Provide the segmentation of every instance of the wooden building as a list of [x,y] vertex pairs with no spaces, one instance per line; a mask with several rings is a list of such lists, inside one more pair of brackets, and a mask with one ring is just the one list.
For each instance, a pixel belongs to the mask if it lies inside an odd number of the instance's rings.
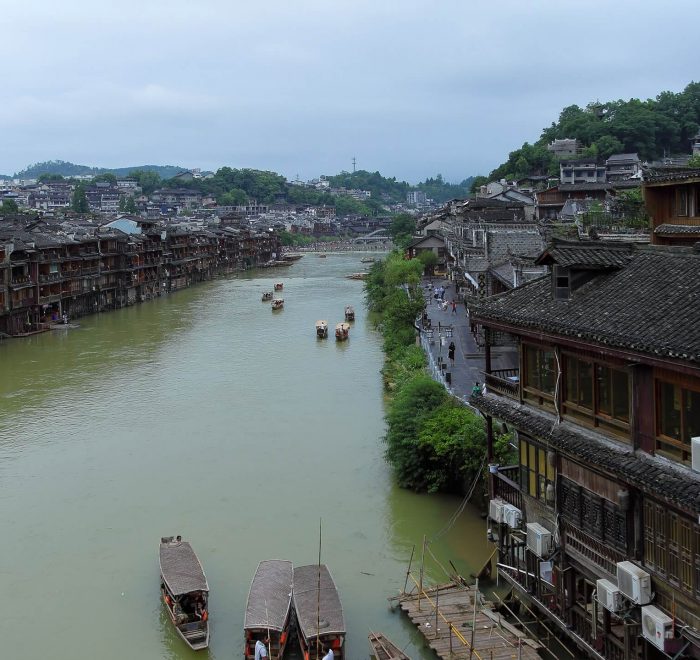
[[691,245],[700,239],[700,169],[685,169],[679,170],[658,171],[650,174],[645,178],[643,189],[645,204],[652,223],[652,243],[662,245]]
[[[553,243],[537,261],[550,266],[552,274],[481,302],[471,310],[471,320],[486,337],[486,394],[472,396],[471,403],[486,416],[491,456],[494,428],[513,430],[519,460],[514,466],[491,466],[490,529],[499,551],[499,575],[578,651],[576,657],[613,659],[700,658],[700,473],[700,282],[700,252],[689,248],[590,243]],[[506,372],[491,370],[491,347],[501,336],[517,342],[521,368]]]

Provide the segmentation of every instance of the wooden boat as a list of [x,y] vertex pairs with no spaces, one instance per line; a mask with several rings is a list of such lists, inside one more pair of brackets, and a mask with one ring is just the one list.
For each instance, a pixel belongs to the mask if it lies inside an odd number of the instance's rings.
[[327,321],[323,320],[318,320],[315,325],[317,337],[320,338],[328,338],[328,325]]
[[266,291],[268,292],[263,292],[261,300],[264,302],[267,301],[271,301],[273,298],[273,292],[271,291]]
[[318,257],[321,258],[327,258],[327,255],[325,254],[319,254]]
[[192,650],[199,650],[207,648],[209,644],[208,603],[208,583],[199,560],[188,542],[182,541],[180,537],[161,537],[160,551],[161,595],[169,616],[178,634]]
[[381,633],[377,633],[371,632],[368,637],[370,646],[372,650],[372,655],[378,660],[410,660],[409,656],[404,653],[385,636]]
[[272,300],[271,306],[272,310],[279,310],[283,308],[284,304],[284,299],[280,298],[276,298]]
[[324,564],[298,567],[294,568],[293,602],[297,618],[299,642],[304,660],[315,660],[318,652],[319,659],[325,655],[324,649],[332,648],[335,660],[344,660],[346,656],[344,644],[346,632],[342,605],[335,585],[330,573]]
[[349,338],[349,331],[350,327],[348,323],[343,322],[337,324],[335,328],[335,335],[337,340],[341,341],[345,340]]
[[354,309],[353,307],[349,305],[345,307],[345,320],[348,321],[354,321],[355,319],[355,314]]
[[255,643],[259,640],[264,643],[269,633],[268,657],[272,660],[278,660],[282,658],[289,640],[292,617],[291,601],[292,597],[293,569],[292,562],[284,560],[267,560],[259,563],[249,591],[244,622],[245,648],[244,652],[246,660],[255,660]]
[[359,272],[357,273],[353,273],[346,276],[347,279],[358,280],[365,280],[369,274],[370,273],[363,272]]
[[278,282],[274,284],[274,290],[277,291],[281,291],[283,288],[283,283],[279,282]]
[[361,259],[361,263],[373,263],[375,262],[375,258],[371,257],[366,257]]

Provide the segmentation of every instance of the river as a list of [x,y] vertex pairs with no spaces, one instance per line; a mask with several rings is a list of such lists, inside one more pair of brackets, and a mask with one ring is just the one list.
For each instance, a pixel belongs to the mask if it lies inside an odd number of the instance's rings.
[[[418,495],[396,488],[382,456],[383,407],[381,338],[366,319],[362,282],[345,279],[344,274],[362,270],[361,253],[306,256],[289,268],[257,271],[216,280],[140,305],[78,320],[79,328],[54,331],[26,339],[0,342],[0,641],[3,659],[22,660],[233,658],[242,657],[242,628],[248,587],[260,559],[286,558],[298,565],[316,563],[322,523],[322,558],[334,576],[346,613],[348,659],[368,658],[368,630],[383,630],[414,658],[433,658],[406,617],[388,609],[387,597],[402,589],[412,546],[419,556],[423,535],[434,536],[460,504],[456,497]],[[173,632],[159,601],[158,546],[160,535],[181,534],[197,551],[210,583],[211,643],[209,652],[191,653]],[[451,559],[464,576],[476,570],[489,555],[484,522],[469,507],[448,533],[431,543],[432,552],[445,564]],[[314,322],[324,317],[332,330],[347,303],[354,305],[357,317],[347,343],[315,339]],[[284,281],[285,309],[275,313],[259,297],[277,280]],[[425,570],[433,580],[445,580],[443,571],[431,559]]]

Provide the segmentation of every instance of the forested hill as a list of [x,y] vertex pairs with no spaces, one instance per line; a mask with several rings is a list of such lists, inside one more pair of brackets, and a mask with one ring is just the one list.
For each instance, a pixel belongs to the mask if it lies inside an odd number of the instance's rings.
[[[212,176],[187,180],[172,177],[187,169],[182,167],[148,165],[137,167],[109,169],[91,167],[58,160],[34,164],[13,176],[17,178],[56,179],[87,175],[106,179],[110,177],[129,175],[136,178],[147,195],[160,186],[192,188],[215,197],[219,204],[231,205],[242,204],[252,199],[266,203],[286,201],[293,204],[306,204],[335,206],[338,213],[351,213],[374,214],[382,212],[386,204],[406,202],[407,192],[419,190],[425,192],[427,197],[441,203],[450,199],[467,197],[474,177],[468,177],[458,184],[449,183],[439,174],[415,185],[383,176],[378,172],[358,171],[350,173],[346,172],[326,177],[336,194],[331,194],[328,189],[294,185],[283,176],[274,172],[246,168],[238,169],[222,167]],[[337,193],[338,189],[370,191],[371,197],[362,201],[355,199],[349,194]]]
[[118,168],[103,168],[80,165],[60,160],[53,160],[34,164],[21,171],[14,174],[14,178],[27,179],[37,178],[43,174],[59,175],[68,178],[76,176],[91,175],[96,176],[109,173],[118,176],[125,176],[134,170],[154,172],[162,179],[168,179],[187,168],[169,165],[146,165]]
[[[558,163],[546,147],[554,139],[577,138],[585,149],[583,155],[603,160],[615,153],[638,153],[642,160],[654,160],[670,154],[688,154],[690,150],[690,140],[697,132],[700,125],[700,83],[692,82],[682,92],[676,93],[668,91],[661,92],[656,98],[643,101],[636,99],[589,103],[585,108],[574,105],[564,108],[559,116],[558,121],[543,130],[539,139],[533,144],[526,143],[520,148],[510,153],[508,160],[490,173],[488,180],[501,178],[516,179],[531,174],[558,174]],[[477,177],[477,186],[485,177]]]

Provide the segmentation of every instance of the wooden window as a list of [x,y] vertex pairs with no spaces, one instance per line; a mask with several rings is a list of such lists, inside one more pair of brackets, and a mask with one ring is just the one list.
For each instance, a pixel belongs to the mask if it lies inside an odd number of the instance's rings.
[[[692,592],[693,582],[693,549],[692,544],[693,536],[691,523],[686,520],[681,520],[679,527],[680,572],[679,570],[681,586],[685,591]],[[700,548],[697,548],[698,554],[700,554]]]
[[524,345],[523,350],[524,367],[523,372],[523,397],[541,403],[553,401],[557,375],[557,371],[554,351],[530,345]]
[[552,497],[547,502],[548,485],[550,496],[553,495],[555,472],[554,466],[550,466],[547,461],[547,453],[545,449],[533,443],[521,435],[520,440],[520,481],[521,489],[531,496],[540,500],[549,506],[553,506],[554,502]]
[[667,512],[666,529],[668,546],[667,567],[668,581],[675,586],[679,586],[679,557],[680,553],[679,548],[679,524],[678,515],[672,512]]
[[691,437],[700,436],[700,391],[687,389],[678,384],[661,381],[657,381],[656,388],[656,405],[657,421],[656,425],[657,439],[657,448],[659,452],[684,463],[690,463]]
[[565,354],[563,361],[564,381],[563,404],[563,414],[585,421],[594,426],[603,428],[625,439],[629,439],[630,401],[630,381],[627,371],[593,361]]
[[675,587],[686,593],[700,595],[700,526],[672,511],[666,506],[647,499],[644,503],[643,511],[644,545],[644,565],[666,579]]
[[677,189],[676,194],[676,216],[688,216],[688,188],[682,187]]
[[570,296],[570,276],[569,269],[561,266],[555,265],[553,271],[553,281],[554,291],[553,289],[554,298],[558,300],[567,300]]

